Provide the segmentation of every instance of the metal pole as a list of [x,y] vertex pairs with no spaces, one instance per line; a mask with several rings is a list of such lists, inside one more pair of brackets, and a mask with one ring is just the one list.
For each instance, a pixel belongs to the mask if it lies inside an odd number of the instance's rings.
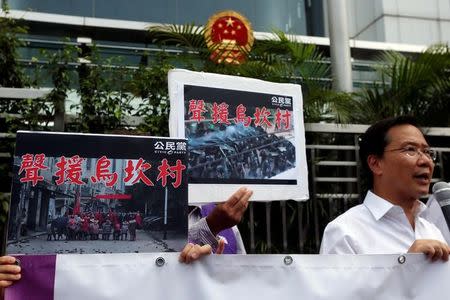
[[286,254],[288,249],[287,232],[287,226],[286,207],[286,201],[281,201],[280,204],[281,208],[282,226],[283,245],[283,249]]
[[299,240],[298,246],[301,254],[304,250],[304,244],[303,225],[303,207],[304,203],[303,202],[299,202],[297,203],[298,221],[298,242]]
[[271,253],[272,244],[271,237],[271,202],[267,202],[265,203],[266,213],[266,233],[267,245],[268,253]]
[[349,41],[347,20],[346,1],[344,0],[327,0],[328,10],[329,35],[330,39],[330,51],[333,79],[333,88],[338,91],[348,92],[352,92],[352,80],[351,59]]
[[315,162],[316,162],[315,157],[315,149],[311,149],[311,175],[313,183],[312,186],[312,197],[309,203],[311,203],[311,207],[313,216],[314,224],[314,230],[315,244],[317,251],[318,252],[320,245],[320,234],[319,230],[318,209],[318,205],[317,201],[319,201],[319,200],[316,196],[317,188]]
[[357,181],[357,191],[356,191],[360,198],[361,198],[362,189],[361,182],[362,178],[361,171],[361,164],[359,154],[359,135],[355,134],[354,136],[355,154],[355,160],[357,164],[356,167],[356,176],[358,180]]

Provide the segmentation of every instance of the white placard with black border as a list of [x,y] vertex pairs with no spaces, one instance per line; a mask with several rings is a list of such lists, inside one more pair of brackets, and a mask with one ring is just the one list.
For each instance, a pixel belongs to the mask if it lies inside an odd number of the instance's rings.
[[226,200],[239,186],[247,186],[254,191],[252,201],[294,200],[304,201],[309,198],[304,126],[302,90],[300,85],[268,82],[261,80],[241,77],[174,69],[169,72],[168,79],[171,111],[169,125],[171,137],[188,138],[189,164],[188,170],[189,192],[189,204],[196,204]]

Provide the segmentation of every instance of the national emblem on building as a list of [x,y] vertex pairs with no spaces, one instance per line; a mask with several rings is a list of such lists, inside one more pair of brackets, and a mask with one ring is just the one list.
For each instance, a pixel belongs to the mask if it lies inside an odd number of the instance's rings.
[[237,12],[228,10],[217,13],[210,17],[206,26],[205,35],[206,42],[208,47],[211,52],[210,59],[218,63],[240,64],[245,60],[249,51],[250,51],[254,41],[253,31],[249,21],[243,16]]

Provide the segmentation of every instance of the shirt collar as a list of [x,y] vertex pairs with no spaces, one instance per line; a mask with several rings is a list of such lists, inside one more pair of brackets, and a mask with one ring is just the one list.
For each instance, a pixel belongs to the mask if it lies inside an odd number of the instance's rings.
[[[389,212],[392,211],[392,212],[396,211],[404,213],[402,208],[393,204],[385,199],[378,196],[371,191],[368,191],[364,201],[364,205],[368,208],[376,220],[380,219]],[[419,215],[426,209],[426,205],[420,201],[416,200],[419,204],[416,209],[415,216]]]
[[390,210],[394,207],[394,205],[388,201],[378,196],[371,191],[369,190],[367,193],[366,198],[365,196],[364,204],[369,210],[372,214],[376,220],[378,220],[382,217]]

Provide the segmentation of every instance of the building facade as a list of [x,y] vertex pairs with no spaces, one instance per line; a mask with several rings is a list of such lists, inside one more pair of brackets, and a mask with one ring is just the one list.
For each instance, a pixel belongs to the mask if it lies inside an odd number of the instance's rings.
[[[298,41],[315,44],[323,49],[326,55],[329,51],[327,0],[286,0],[282,1],[264,0],[241,1],[233,0],[225,2],[219,1],[182,1],[178,0],[164,1],[154,1],[134,0],[126,2],[121,1],[91,0],[74,1],[2,0],[8,5],[11,17],[24,20],[28,28],[28,33],[24,38],[28,46],[20,51],[24,62],[31,62],[41,49],[53,49],[61,47],[61,41],[65,38],[74,43],[87,40],[95,42],[99,50],[106,55],[120,55],[126,58],[129,65],[137,65],[140,61],[142,52],[156,48],[146,37],[147,26],[158,24],[189,24],[205,25],[210,16],[219,11],[227,9],[235,10],[245,15],[252,25],[256,39],[266,39],[274,29],[281,30],[294,36]],[[376,78],[372,66],[374,59],[382,50],[393,50],[409,53],[419,53],[431,45],[439,42],[447,44],[450,39],[450,3],[445,0],[426,1],[422,0],[353,0],[341,2],[347,3],[348,27],[352,60],[352,75],[354,88],[373,82]]]
[[348,2],[349,28],[349,34],[351,38],[359,40],[377,41],[381,42],[426,45],[441,43],[448,44],[450,40],[450,2],[446,0],[375,0],[352,0]]

